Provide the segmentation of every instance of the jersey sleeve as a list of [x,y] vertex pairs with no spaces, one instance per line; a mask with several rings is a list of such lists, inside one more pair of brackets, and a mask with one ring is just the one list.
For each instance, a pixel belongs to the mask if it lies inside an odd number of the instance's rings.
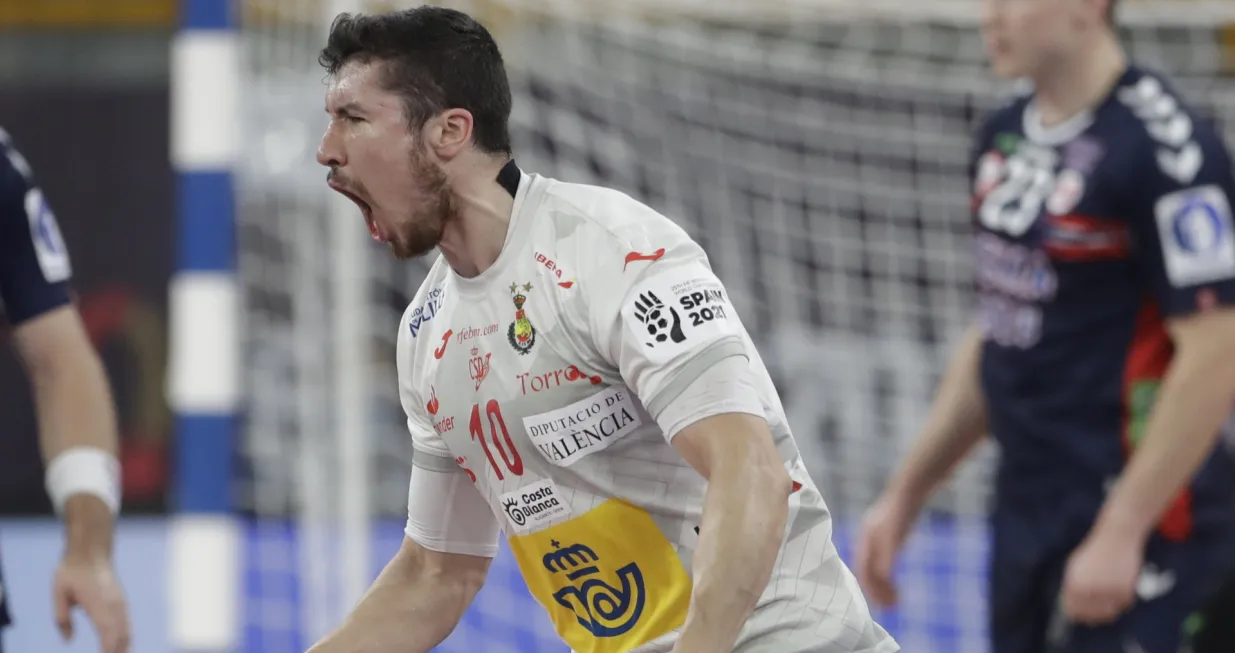
[[1150,138],[1136,163],[1143,170],[1139,183],[1129,184],[1132,195],[1130,210],[1137,255],[1148,276],[1154,295],[1165,316],[1182,316],[1218,305],[1235,305],[1235,223],[1232,219],[1232,200],[1235,196],[1235,184],[1229,152],[1219,135],[1207,124],[1180,112],[1166,118],[1167,122],[1149,122]]
[[412,471],[408,495],[408,518],[404,533],[425,548],[434,551],[491,557],[496,554],[500,532],[500,527],[487,503],[465,471],[456,464],[449,450],[432,425],[430,412],[435,410],[435,397],[424,398],[416,389],[414,381],[415,359],[406,313],[400,321],[396,345],[396,362],[400,401],[407,418],[407,424],[413,447]]
[[71,275],[69,256],[55,219],[40,190],[34,186],[28,167],[18,153],[6,144],[4,134],[0,131],[0,296],[8,322],[14,326],[71,302],[68,281]]
[[[433,427],[429,411],[436,410],[433,404],[434,397],[424,397],[417,388],[415,380],[416,360],[416,353],[413,348],[411,331],[408,327],[409,315],[406,311],[400,320],[396,343],[396,365],[400,403],[407,418],[407,426],[415,452],[413,458],[423,456],[444,458],[453,465],[453,459],[448,448]],[[412,305],[419,305],[414,301]]]
[[748,357],[745,334],[725,287],[713,272],[702,249],[682,232],[648,229],[632,239],[607,243],[594,251],[608,252],[595,256],[588,280],[598,283],[588,318],[594,343],[603,358],[616,369],[654,418],[699,376],[725,358],[736,356]]
[[435,552],[490,557],[497,555],[501,532],[499,524],[484,499],[472,484],[465,472],[458,468],[430,468],[415,463],[422,454],[415,452],[408,494],[408,514],[404,532],[406,536],[427,549]]

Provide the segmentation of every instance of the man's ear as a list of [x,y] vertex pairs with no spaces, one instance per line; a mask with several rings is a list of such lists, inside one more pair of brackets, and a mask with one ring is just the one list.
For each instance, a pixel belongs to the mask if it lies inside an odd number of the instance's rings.
[[447,110],[427,122],[424,136],[429,147],[442,159],[449,160],[457,156],[467,148],[471,143],[473,131],[473,115],[465,109],[456,108]]

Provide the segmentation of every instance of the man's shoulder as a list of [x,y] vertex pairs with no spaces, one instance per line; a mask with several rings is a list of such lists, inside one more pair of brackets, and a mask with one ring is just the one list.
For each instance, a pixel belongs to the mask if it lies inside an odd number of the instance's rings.
[[563,271],[563,279],[578,274],[588,277],[593,286],[601,278],[621,279],[631,262],[678,258],[684,256],[692,258],[704,257],[703,250],[680,226],[655,209],[618,190],[597,186],[550,181],[541,206],[544,221],[551,232],[543,232],[538,252],[553,260],[554,266]]
[[1164,75],[1132,66],[1121,80],[1115,91],[1111,110],[1098,118],[1106,123],[1097,126],[1110,148],[1124,151],[1129,156],[1117,157],[1126,162],[1154,160],[1161,173],[1185,185],[1190,184],[1210,157],[1226,150],[1225,143],[1210,119],[1192,105]]
[[543,207],[560,239],[571,238],[593,254],[619,249],[637,249],[655,241],[691,241],[690,237],[674,222],[658,211],[620,190],[601,186],[548,180]]
[[1165,76],[1154,71],[1132,66],[1121,80],[1114,93],[1113,111],[1102,117],[1119,126],[1125,125],[1130,126],[1118,135],[1122,138],[1134,138],[1147,143],[1170,143],[1201,139],[1221,140],[1210,118],[1202,112]]
[[413,341],[418,340],[420,333],[440,312],[448,299],[447,284],[448,265],[440,254],[425,277],[416,293],[403,311],[398,327],[401,338],[408,337]]
[[[0,204],[7,206],[22,206],[25,200],[25,196],[32,186],[32,173],[24,157],[14,148],[7,132],[0,128]],[[25,217],[24,211],[5,210],[0,210],[0,220],[12,220]]]
[[1155,70],[1131,65],[1117,84],[1113,94],[1117,104],[1141,122],[1150,122],[1158,117],[1182,113],[1192,116],[1199,116],[1194,104],[1174,83],[1169,77]]

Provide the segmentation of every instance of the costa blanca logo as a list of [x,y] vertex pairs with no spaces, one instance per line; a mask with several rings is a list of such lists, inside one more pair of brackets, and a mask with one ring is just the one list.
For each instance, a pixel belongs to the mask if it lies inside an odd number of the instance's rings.
[[552,522],[570,516],[570,510],[565,501],[560,498],[557,488],[550,479],[542,479],[500,496],[500,502],[509,522],[517,533],[523,534],[540,528]]
[[432,320],[436,315],[440,309],[444,298],[444,291],[441,287],[430,290],[422,305],[413,310],[409,317],[408,325],[413,338],[416,338],[421,327]]
[[528,437],[546,459],[556,466],[568,466],[593,453],[604,450],[642,425],[644,416],[626,387],[610,387],[561,409],[526,417],[523,421]]
[[536,332],[524,309],[528,294],[532,289],[532,285],[528,283],[521,284],[512,283],[510,287],[513,302],[516,308],[515,319],[510,325],[508,331],[508,339],[512,347],[520,354],[528,354],[531,350],[535,343]]

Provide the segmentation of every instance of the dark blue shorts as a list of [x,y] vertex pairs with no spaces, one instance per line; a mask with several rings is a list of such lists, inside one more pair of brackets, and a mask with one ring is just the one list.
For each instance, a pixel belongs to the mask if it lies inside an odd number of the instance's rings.
[[1191,644],[1192,653],[1230,653],[1235,651],[1235,573],[1228,572],[1225,581],[1208,600],[1200,615],[1193,620],[1194,632]]
[[1230,568],[1235,548],[1228,537],[1178,543],[1152,537],[1146,549],[1146,563],[1135,604],[1114,623],[1096,628],[1068,623],[1060,612],[1058,599],[1068,556],[1075,544],[1065,549],[1066,553],[1028,555],[1023,543],[997,529],[991,560],[991,627],[992,653],[1178,653],[1185,638],[1185,625],[1189,618],[1203,608],[1225,570]]

